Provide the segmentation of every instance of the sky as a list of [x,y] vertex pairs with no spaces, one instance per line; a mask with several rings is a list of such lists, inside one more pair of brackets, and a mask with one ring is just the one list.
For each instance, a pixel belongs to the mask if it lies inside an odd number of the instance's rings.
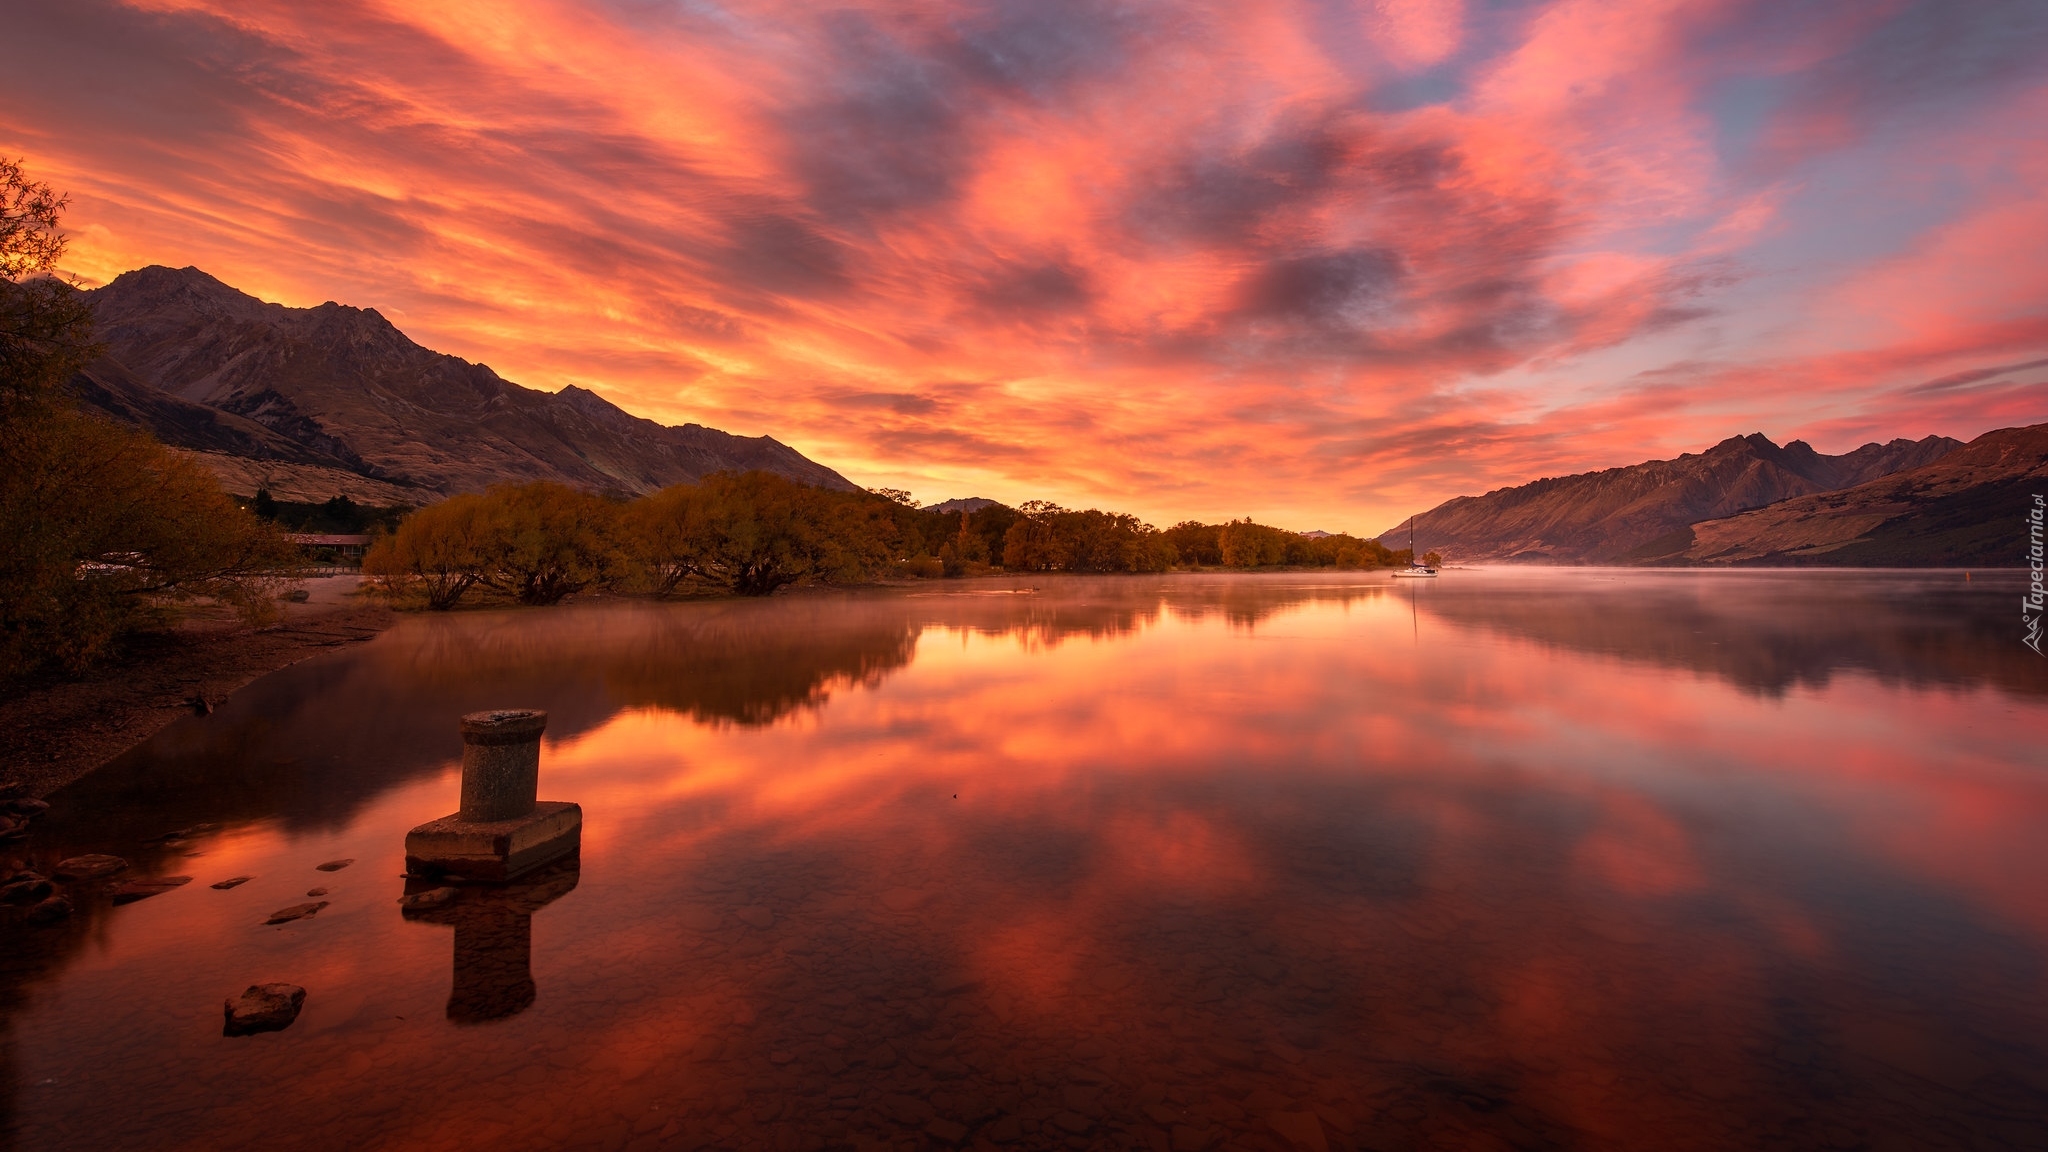
[[864,485],[1131,510],[1156,523],[1246,516],[1289,527],[1376,533],[1451,496],[1673,455],[1753,431],[1839,453],[1876,438],[1958,436],[2048,419],[2048,48],[2048,5],[2034,0],[1237,0],[805,3],[624,0],[322,0],[1,0],[0,149],[70,195],[68,271],[94,284],[144,264],[193,265],[268,301],[374,306],[414,339],[534,388],[589,387],[638,415],[776,437]]

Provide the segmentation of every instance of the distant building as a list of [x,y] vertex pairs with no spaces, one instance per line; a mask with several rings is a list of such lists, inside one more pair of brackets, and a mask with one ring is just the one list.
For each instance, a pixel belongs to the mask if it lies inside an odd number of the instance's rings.
[[314,534],[297,533],[286,536],[289,540],[317,556],[322,555],[359,563],[370,540],[367,534]]

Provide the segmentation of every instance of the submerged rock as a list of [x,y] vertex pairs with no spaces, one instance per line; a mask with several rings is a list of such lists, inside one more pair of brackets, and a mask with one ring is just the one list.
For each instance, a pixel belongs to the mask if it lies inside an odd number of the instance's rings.
[[325,872],[331,872],[338,871],[352,865],[355,861],[351,858],[330,861],[317,865],[315,869]]
[[16,875],[0,888],[0,903],[17,904],[32,904],[47,898],[52,894],[52,886],[49,880],[31,871]]
[[188,876],[173,876],[127,881],[117,886],[112,892],[112,902],[116,905],[127,904],[166,892],[189,883],[192,878]]
[[199,834],[216,829],[218,825],[211,823],[200,823],[185,828],[169,831],[143,841],[144,844],[153,843],[172,844],[188,840]]
[[250,876],[239,876],[215,883],[211,887],[217,890],[225,890],[234,888],[254,878]]
[[306,896],[315,898],[327,895],[330,890],[324,887],[315,887],[307,891]]
[[30,924],[52,924],[65,920],[72,914],[73,908],[69,900],[62,896],[53,896],[40,902],[30,909],[26,917]]
[[401,896],[397,902],[404,908],[429,908],[441,906],[455,899],[460,891],[453,887],[443,886]]
[[223,1036],[239,1036],[284,1029],[294,1022],[306,997],[306,990],[300,986],[283,983],[250,985],[240,997],[224,1001],[225,1022]]
[[69,858],[59,863],[54,873],[56,879],[73,881],[96,879],[112,875],[126,869],[128,865],[126,860],[116,856],[101,854],[87,854]]
[[315,902],[298,904],[273,912],[265,922],[266,925],[275,925],[313,916],[322,909],[329,906],[330,902],[324,900]]

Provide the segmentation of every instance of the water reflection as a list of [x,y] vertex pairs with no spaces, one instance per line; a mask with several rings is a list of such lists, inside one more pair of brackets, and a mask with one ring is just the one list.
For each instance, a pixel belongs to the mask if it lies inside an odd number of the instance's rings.
[[407,906],[401,910],[404,920],[453,926],[453,953],[451,989],[446,1008],[446,1018],[459,1023],[482,1023],[515,1015],[533,1004],[538,991],[531,973],[532,916],[576,888],[580,875],[580,860],[572,855],[509,883],[448,889],[432,881],[407,881],[407,894],[454,892],[447,903]]
[[[752,604],[622,605],[417,620],[362,649],[290,671],[63,797],[37,833],[38,856],[107,850],[199,882],[116,910],[88,898],[72,928],[7,940],[8,1137],[24,1147],[741,1147],[1622,1148],[2034,1146],[2048,1126],[2047,782],[2036,765],[2048,714],[2039,667],[2011,661],[1990,628],[2009,590],[1914,577],[1772,575],[1452,573],[1411,597],[1377,577],[986,582]],[[548,785],[589,811],[581,863],[530,894],[391,916],[403,829],[452,806],[455,714],[512,700],[549,710]],[[310,989],[298,1024],[227,1051],[217,1037],[220,995],[276,978]],[[264,929],[261,913],[302,898],[315,862],[354,856],[318,918]],[[173,847],[140,840],[202,821],[218,825]],[[406,918],[454,925],[455,971],[442,935]],[[258,877],[226,893],[204,887],[219,874]]]
[[1781,695],[1797,685],[1824,686],[1838,673],[1854,670],[1910,685],[1986,683],[2031,696],[2048,692],[2040,659],[2015,642],[2010,595],[2018,592],[2017,573],[1979,573],[1967,582],[1960,572],[1766,572],[1704,574],[1676,571],[1592,571],[1567,575],[1545,570],[1507,570],[1480,580],[1453,580],[1426,588],[1406,588],[1425,615],[1464,627],[1535,640],[1566,649],[1695,670],[1766,695]]

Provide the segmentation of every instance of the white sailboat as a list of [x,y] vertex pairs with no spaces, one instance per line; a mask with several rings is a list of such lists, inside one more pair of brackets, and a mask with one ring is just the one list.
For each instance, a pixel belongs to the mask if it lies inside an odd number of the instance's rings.
[[1434,578],[1438,576],[1438,569],[1423,563],[1415,552],[1414,533],[1414,516],[1411,514],[1410,529],[1410,541],[1411,565],[1405,570],[1397,570],[1391,574],[1396,578]]

